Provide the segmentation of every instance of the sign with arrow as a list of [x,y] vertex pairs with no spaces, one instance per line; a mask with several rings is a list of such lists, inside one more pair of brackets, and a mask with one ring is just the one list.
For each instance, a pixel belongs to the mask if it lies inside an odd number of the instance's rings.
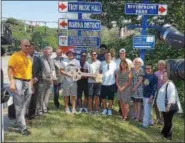
[[166,15],[167,13],[167,5],[163,4],[154,4],[138,3],[126,3],[125,6],[125,14],[130,15]]
[[101,14],[102,12],[102,4],[99,2],[59,2],[58,6],[59,12],[64,13],[68,12],[81,13],[86,13],[97,14]]
[[69,29],[84,30],[96,30],[94,31],[98,30],[97,31],[101,30],[101,22],[98,20],[80,20],[76,19],[78,20],[74,19],[76,20],[68,19],[61,19],[63,18],[59,19],[59,29]]
[[100,41],[101,43],[100,37],[90,37],[76,36],[72,36],[68,37],[68,36],[59,35],[59,45],[62,46],[67,46],[82,47],[99,47],[100,45]]

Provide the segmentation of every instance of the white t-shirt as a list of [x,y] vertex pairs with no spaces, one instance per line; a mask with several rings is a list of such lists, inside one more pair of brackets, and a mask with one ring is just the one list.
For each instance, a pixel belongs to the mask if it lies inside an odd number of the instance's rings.
[[[86,62],[84,66],[85,67],[83,68],[88,70],[88,74],[89,73],[95,74],[100,72],[100,68],[101,62],[98,60],[97,60],[94,62],[91,61],[93,60],[90,60]],[[96,81],[94,79],[90,78],[88,78],[88,83],[96,83]]]
[[[65,59],[65,61],[64,59],[62,63],[63,63],[61,66],[62,69],[65,69],[67,65],[71,64],[77,67],[78,68],[80,68],[80,64],[79,60],[73,59],[74,60]],[[69,81],[72,82],[74,81],[70,78],[66,76],[65,78]]]
[[[134,67],[133,63],[130,59],[126,58],[126,60],[129,66],[129,70],[130,69]],[[121,59],[120,58],[116,60],[117,70],[118,70],[120,65]]]
[[104,60],[101,64],[100,68],[100,72],[101,70],[103,75],[103,80],[102,85],[106,85],[106,86],[115,84],[115,74],[117,67],[115,62],[113,61],[112,61],[109,63],[108,63],[105,61]]

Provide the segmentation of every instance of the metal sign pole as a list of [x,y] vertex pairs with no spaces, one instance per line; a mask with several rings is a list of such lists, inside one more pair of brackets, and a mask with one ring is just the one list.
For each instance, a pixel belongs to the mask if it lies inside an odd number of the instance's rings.
[[[147,26],[148,26],[147,22],[148,16],[147,15],[143,15],[142,20],[142,28],[141,35],[146,35],[147,33]],[[146,51],[145,49],[141,49],[140,52],[140,57],[141,57],[143,61],[145,61],[145,57]],[[148,0],[144,0],[144,3],[148,3]]]

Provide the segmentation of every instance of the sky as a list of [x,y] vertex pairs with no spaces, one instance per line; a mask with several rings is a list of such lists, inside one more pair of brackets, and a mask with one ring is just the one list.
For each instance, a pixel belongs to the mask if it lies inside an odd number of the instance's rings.
[[[53,21],[56,23],[47,23],[46,26],[56,28],[58,27],[58,23],[57,23],[59,18],[77,18],[76,16],[78,15],[74,14],[64,13],[59,13],[58,8],[58,1],[2,1],[2,17],[6,17],[7,18],[12,17],[17,19],[33,21]],[[27,22],[27,24],[31,24],[35,25],[37,24],[41,26],[45,23]]]

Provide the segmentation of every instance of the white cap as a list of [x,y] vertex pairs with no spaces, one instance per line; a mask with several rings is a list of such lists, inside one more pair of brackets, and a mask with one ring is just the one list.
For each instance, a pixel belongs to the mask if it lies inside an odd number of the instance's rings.
[[122,47],[119,51],[119,53],[126,53],[126,50],[123,48]]

